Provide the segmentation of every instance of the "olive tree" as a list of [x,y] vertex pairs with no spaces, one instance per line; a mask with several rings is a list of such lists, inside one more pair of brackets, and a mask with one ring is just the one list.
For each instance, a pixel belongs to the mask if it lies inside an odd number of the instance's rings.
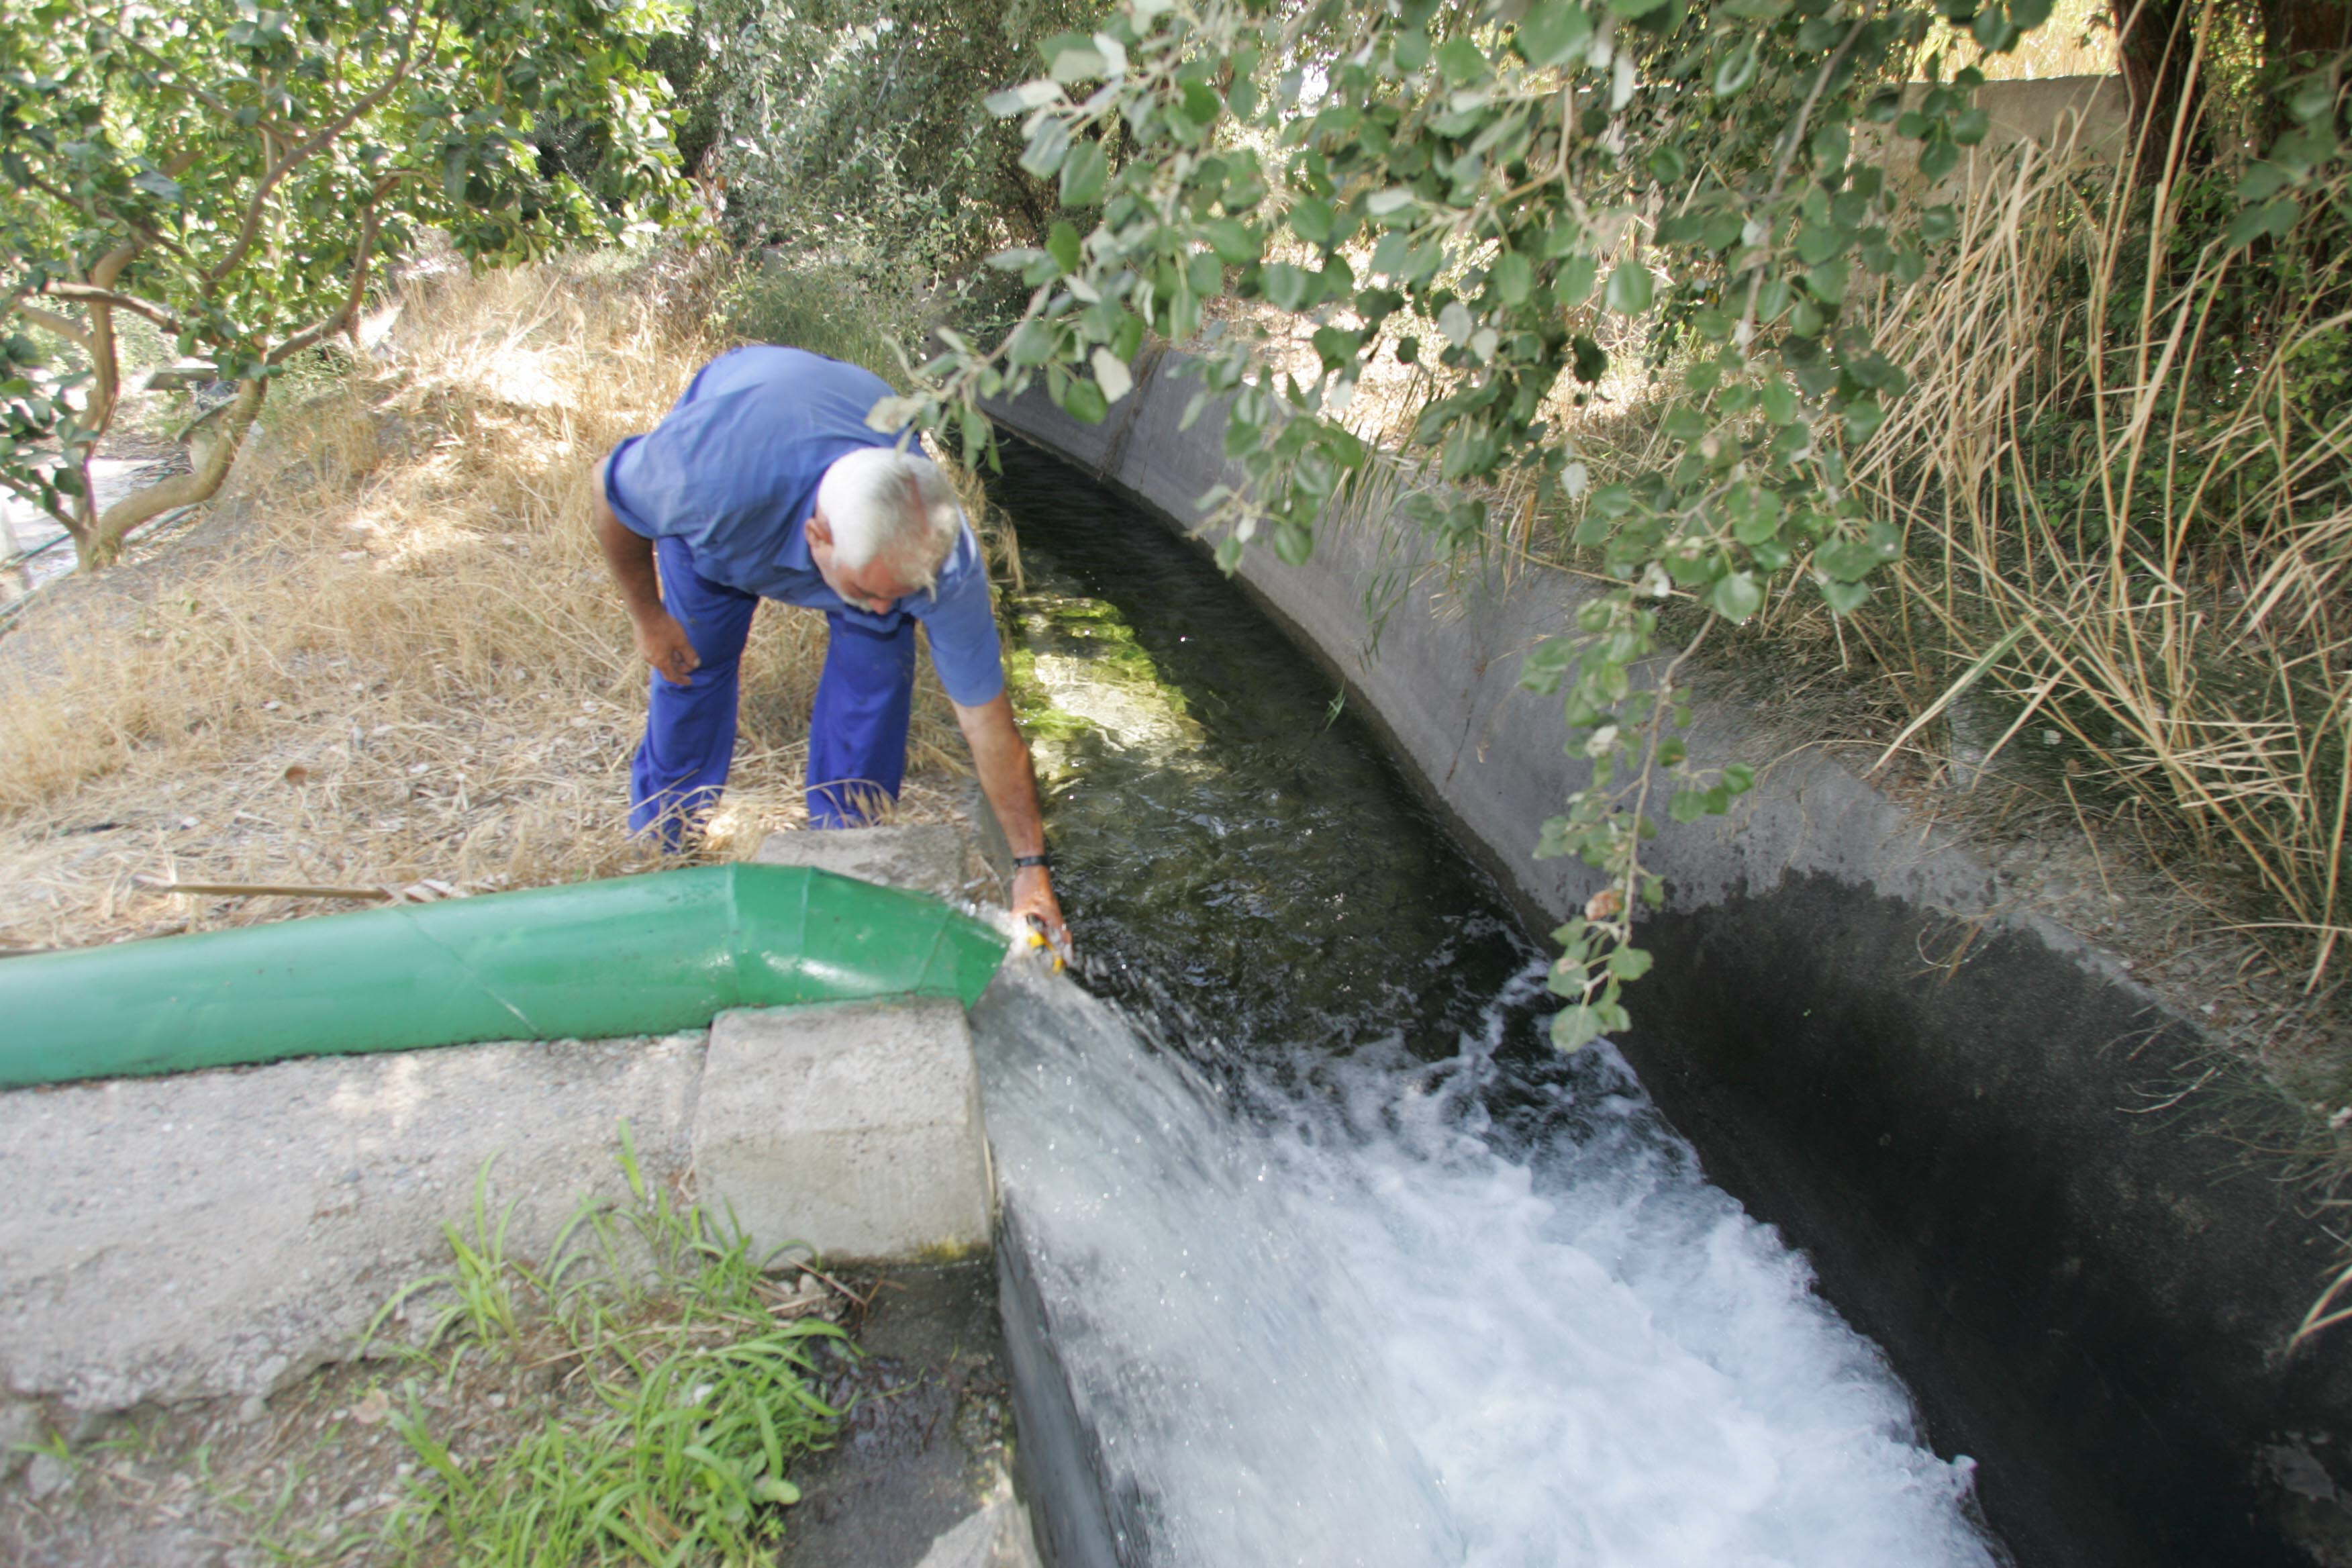
[[[645,68],[648,41],[672,20],[657,0],[565,0],[523,5],[491,0],[324,0],[283,9],[246,0],[37,0],[0,12],[0,174],[9,191],[0,237],[0,481],[67,527],[87,568],[113,561],[128,531],[165,510],[208,499],[220,486],[277,374],[351,324],[384,267],[436,227],[476,264],[520,259],[562,245],[605,240],[681,216],[658,79]],[[99,508],[89,467],[126,395],[123,325],[142,317],[235,393],[192,470]],[[530,140],[535,126],[558,120],[591,128],[601,153],[586,178],[544,168]]]

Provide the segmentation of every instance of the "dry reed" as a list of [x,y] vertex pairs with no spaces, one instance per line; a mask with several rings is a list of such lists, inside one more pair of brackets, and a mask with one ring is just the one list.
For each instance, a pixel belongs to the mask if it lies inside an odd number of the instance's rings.
[[1949,674],[1979,662],[2002,727],[1993,752],[2032,726],[2063,742],[2069,772],[2112,805],[2156,825],[2159,857],[2183,847],[2210,873],[2214,917],[2258,938],[2314,992],[2331,984],[2347,916],[2345,868],[2352,717],[2352,612],[2341,583],[2352,514],[2342,477],[2352,409],[2313,424],[2290,397],[2299,357],[2348,323],[2313,301],[2343,300],[2344,257],[2326,258],[2299,300],[2283,301],[2257,340],[2221,344],[2204,336],[2243,256],[2208,243],[2176,277],[2146,258],[2166,257],[2182,223],[2178,187],[2137,205],[2119,185],[2085,191],[2060,161],[2027,150],[1997,200],[1971,203],[1956,262],[1938,281],[1880,301],[1889,351],[1917,380],[1855,470],[1875,510],[1909,529],[1899,591],[1868,618],[1915,709],[1940,701]]
[[[450,269],[405,280],[386,305],[397,317],[377,353],[301,400],[282,397],[205,526],[154,560],[61,586],[0,647],[0,943],[41,948],[252,921],[335,906],[276,899],[214,900],[152,891],[156,880],[399,886],[432,878],[476,891],[623,873],[657,861],[625,836],[626,763],[642,724],[645,673],[587,527],[590,465],[622,436],[651,426],[724,336],[710,323],[722,280],[703,262],[602,257],[472,277]],[[745,659],[743,722],[733,782],[705,854],[748,856],[768,831],[805,821],[798,788],[824,627],[816,616],[770,610]],[[926,675],[919,696],[905,815],[946,816],[961,798],[951,714]]]

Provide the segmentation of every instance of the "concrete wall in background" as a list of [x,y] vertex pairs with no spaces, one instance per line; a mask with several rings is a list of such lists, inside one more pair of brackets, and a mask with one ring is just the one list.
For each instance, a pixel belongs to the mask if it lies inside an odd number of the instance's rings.
[[[2205,1039],[2133,984],[2116,961],[2009,899],[1988,866],[1817,749],[1795,744],[1766,712],[1703,700],[1691,742],[1701,762],[1754,763],[1761,783],[1731,816],[1664,830],[1648,858],[1668,881],[1668,907],[1643,932],[1659,964],[1631,998],[1641,1025],[1623,1046],[1717,1179],[1809,1251],[1841,1310],[1885,1346],[1918,1394],[1938,1447],[1979,1457],[1987,1510],[2026,1563],[2301,1563],[2302,1542],[2347,1534],[2352,1358],[2342,1337],[2287,1361],[2283,1347],[2339,1255],[2271,1178],[2241,1162],[2250,1128],[2223,1109],[2276,1103],[2250,1074],[2221,1065],[2206,1090],[2158,1116],[2137,1114],[2215,1065]],[[1357,518],[1328,529],[1301,567],[1252,549],[1239,576],[1386,731],[1397,755],[1539,921],[1582,904],[1596,880],[1575,863],[1531,858],[1541,824],[1584,779],[1555,704],[1517,686],[1525,651],[1569,626],[1580,589],[1566,574],[1523,567],[1516,576],[1436,562],[1409,525]],[[1076,424],[1039,394],[991,411],[1009,428],[1186,527],[1212,486],[1241,482],[1221,457],[1222,409],[1181,426],[1198,384],[1176,353],[1140,366],[1138,389],[1099,427]],[[1374,642],[1365,604],[1406,584]]]

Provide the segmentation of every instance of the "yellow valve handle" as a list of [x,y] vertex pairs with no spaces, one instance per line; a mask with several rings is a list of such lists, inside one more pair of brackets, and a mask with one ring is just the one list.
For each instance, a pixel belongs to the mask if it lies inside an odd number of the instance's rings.
[[[1047,946],[1051,941],[1046,933],[1042,918],[1033,913],[1026,917],[1029,927],[1027,946],[1032,950]],[[1053,966],[1053,973],[1061,973],[1066,966],[1066,954],[1055,944]]]

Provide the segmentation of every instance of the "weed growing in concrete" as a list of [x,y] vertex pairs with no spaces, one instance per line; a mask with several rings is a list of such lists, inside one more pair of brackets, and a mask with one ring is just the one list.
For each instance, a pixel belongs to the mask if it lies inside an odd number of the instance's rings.
[[[777,1284],[731,1217],[722,1223],[646,1178],[625,1124],[618,1158],[631,1194],[625,1204],[584,1203],[562,1229],[547,1262],[535,1267],[506,1249],[514,1205],[492,1205],[488,1163],[478,1174],[468,1234],[450,1226],[453,1268],[404,1288],[377,1317],[371,1338],[415,1300],[439,1303],[404,1353],[416,1372],[402,1380],[388,1419],[419,1465],[376,1538],[393,1562],[746,1562],[783,1534],[783,1510],[800,1499],[790,1472],[800,1456],[826,1445],[840,1414],[810,1386],[821,1342],[845,1342],[840,1328],[810,1311],[824,1296]],[[583,1384],[589,1394],[491,1444],[467,1441],[471,1424],[446,1420],[426,1404],[425,1385],[501,1369],[533,1376],[548,1389]]]

